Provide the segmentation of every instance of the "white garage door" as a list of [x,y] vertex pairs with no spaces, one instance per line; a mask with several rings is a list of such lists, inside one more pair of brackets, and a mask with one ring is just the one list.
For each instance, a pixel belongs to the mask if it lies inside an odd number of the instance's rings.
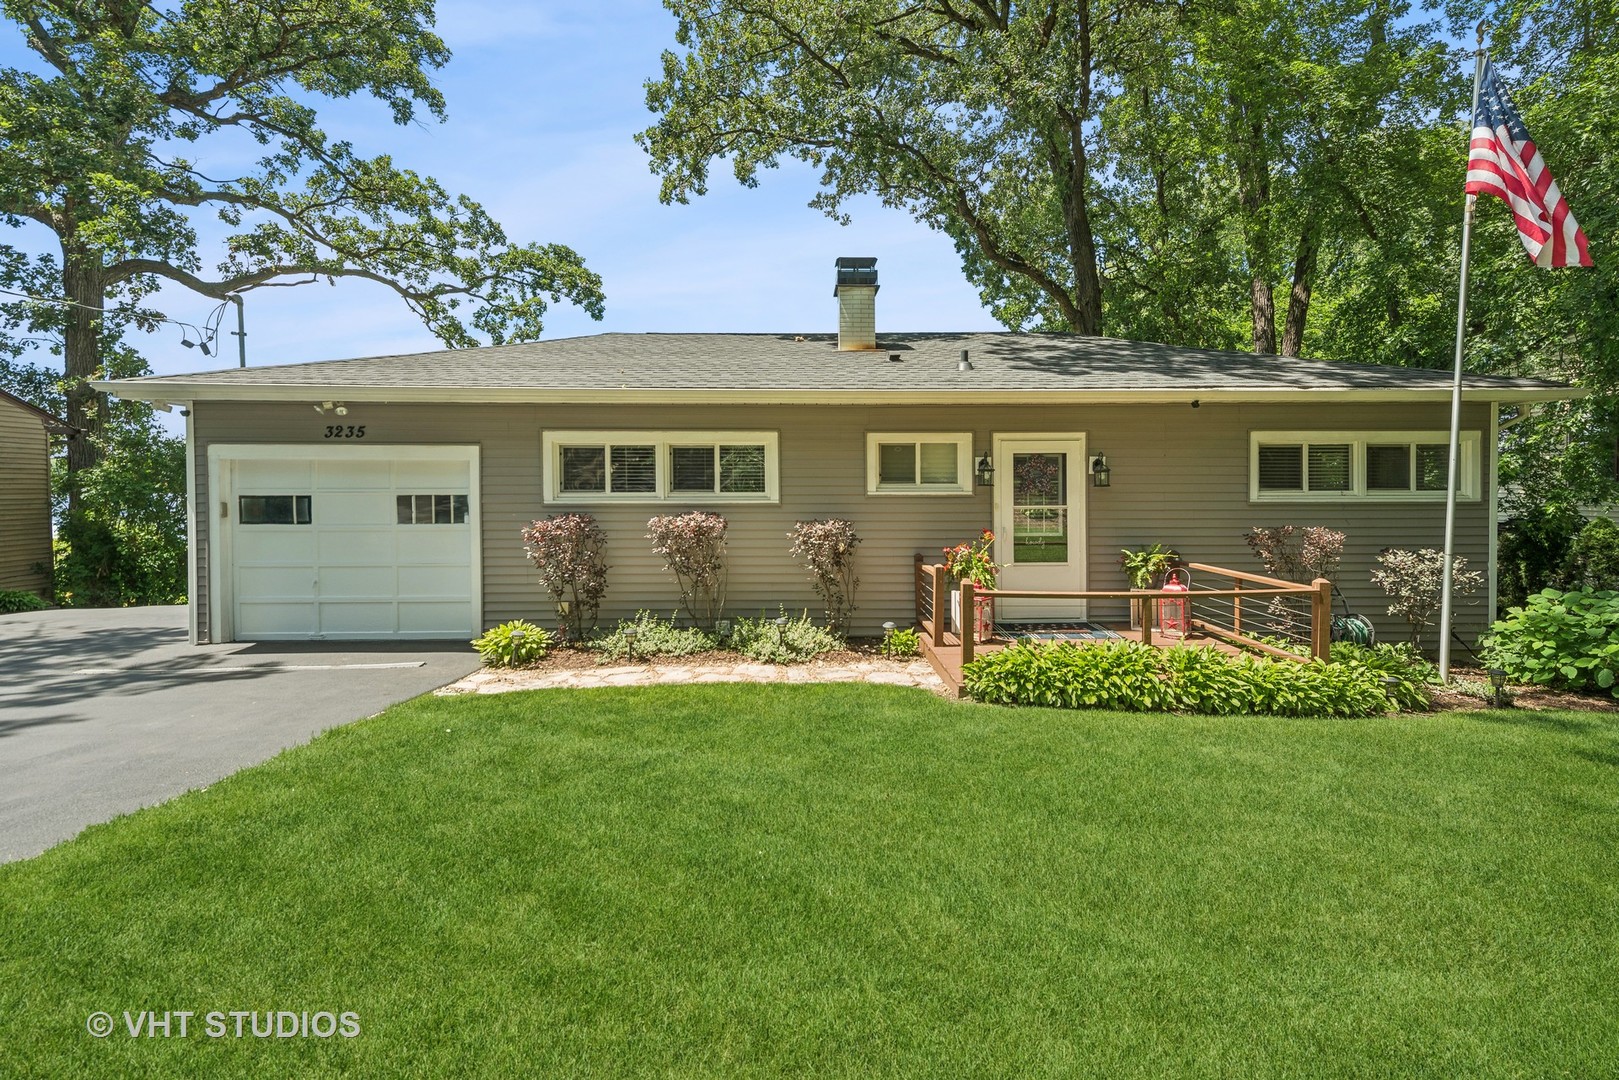
[[432,638],[470,638],[478,619],[476,449],[461,447],[343,447],[318,457],[288,457],[288,448],[222,448],[222,471],[228,472],[228,498],[221,500],[221,513],[228,516],[220,583],[228,590],[229,636],[236,640]]

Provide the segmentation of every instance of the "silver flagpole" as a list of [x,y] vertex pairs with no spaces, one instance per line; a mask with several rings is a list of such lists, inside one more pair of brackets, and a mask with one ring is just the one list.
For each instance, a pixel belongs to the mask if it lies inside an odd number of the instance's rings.
[[[1463,377],[1463,364],[1469,271],[1470,239],[1477,196],[1468,193],[1465,204],[1461,252],[1460,280],[1449,437],[1448,474],[1445,512],[1438,670],[1441,682],[1448,681],[1453,614],[1453,572],[1456,499],[1459,471],[1459,451]],[[1478,23],[1472,110],[1468,118],[1469,145],[1478,107],[1483,69],[1486,53],[1483,47],[1485,23]],[[1493,462],[1495,448],[1489,448],[1485,455]],[[1487,527],[1494,528],[1495,522],[1488,522]]]

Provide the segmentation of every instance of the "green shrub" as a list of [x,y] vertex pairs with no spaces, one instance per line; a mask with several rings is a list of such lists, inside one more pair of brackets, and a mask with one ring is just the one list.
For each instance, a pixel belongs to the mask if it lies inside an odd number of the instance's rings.
[[46,609],[49,605],[35,593],[21,590],[0,590],[0,614],[37,611]]
[[801,662],[843,647],[843,642],[831,632],[814,624],[805,613],[797,618],[787,618],[783,609],[784,624],[779,625],[773,618],[737,619],[729,642],[732,648],[754,660],[770,663],[788,663]]
[[1438,681],[1437,668],[1408,643],[1382,643],[1372,646],[1365,646],[1350,642],[1340,642],[1332,645],[1331,658],[1335,664],[1355,664],[1376,673],[1380,679],[1399,679],[1397,684],[1383,683],[1389,698],[1401,711],[1426,711],[1431,705],[1431,700],[1424,686]]
[[606,660],[659,657],[683,657],[713,650],[720,646],[715,635],[699,628],[678,626],[673,617],[665,620],[645,610],[637,612],[633,620],[619,622],[613,632],[592,643],[592,647],[600,651]]
[[882,645],[883,655],[890,657],[914,657],[921,654],[921,639],[918,631],[912,627],[898,627],[885,633]]
[[1548,587],[1561,587],[1572,544],[1583,523],[1581,517],[1571,510],[1555,507],[1539,507],[1514,517],[1500,526],[1497,557],[1499,610],[1526,603],[1529,597]]
[[496,626],[471,642],[478,652],[484,664],[491,667],[509,667],[526,665],[543,658],[551,646],[551,635],[540,626],[521,620],[514,620]]
[[1587,524],[1574,539],[1569,554],[1564,575],[1564,583],[1571,588],[1585,587],[1595,590],[1619,590],[1619,525],[1606,518],[1596,518]]
[[1566,592],[1548,589],[1530,597],[1524,606],[1510,608],[1506,616],[1494,623],[1485,643],[1494,664],[1506,671],[1512,680],[1576,690],[1592,688],[1608,691],[1619,698],[1619,592],[1584,589]]
[[1252,656],[1234,657],[1208,647],[1161,649],[1122,640],[1098,646],[1063,643],[1019,643],[969,663],[963,672],[965,689],[975,699],[986,703],[1137,711],[1192,711],[1219,715],[1248,714],[1295,716],[1369,716],[1387,712],[1390,704],[1379,675],[1371,669],[1354,663],[1340,665],[1278,661]]

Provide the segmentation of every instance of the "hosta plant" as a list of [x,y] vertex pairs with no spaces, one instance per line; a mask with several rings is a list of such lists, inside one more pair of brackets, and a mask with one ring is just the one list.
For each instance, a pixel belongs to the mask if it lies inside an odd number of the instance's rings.
[[522,620],[514,620],[493,627],[471,642],[478,652],[484,664],[491,667],[513,667],[522,666],[544,658],[551,646],[551,635],[541,626]]
[[1566,592],[1548,589],[1530,597],[1524,606],[1510,608],[1506,616],[1494,624],[1484,643],[1492,663],[1503,669],[1516,681],[1576,690],[1595,689],[1619,697],[1619,592],[1582,589]]

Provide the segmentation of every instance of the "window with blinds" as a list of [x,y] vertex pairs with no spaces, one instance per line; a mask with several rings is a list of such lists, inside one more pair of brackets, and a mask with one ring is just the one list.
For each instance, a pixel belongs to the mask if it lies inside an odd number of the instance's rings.
[[971,492],[971,433],[948,434],[926,433],[868,433],[868,494],[962,493]]
[[712,432],[548,432],[543,435],[546,491],[550,501],[697,501],[775,501],[778,472],[777,441],[774,433]]
[[[1250,496],[1257,501],[1270,499],[1359,498],[1382,499],[1444,499],[1448,483],[1449,463],[1448,432],[1410,432],[1304,433],[1256,432],[1252,434]],[[1480,489],[1480,432],[1462,433],[1458,497],[1477,500]]]

